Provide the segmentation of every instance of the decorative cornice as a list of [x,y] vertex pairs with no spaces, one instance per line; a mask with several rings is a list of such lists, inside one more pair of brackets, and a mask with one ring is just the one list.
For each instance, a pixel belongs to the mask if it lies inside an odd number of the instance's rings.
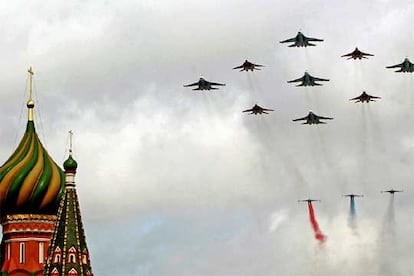
[[46,238],[15,238],[11,239],[8,239],[4,240],[5,243],[18,242],[36,241],[43,242],[50,242],[50,239]]
[[30,222],[39,221],[50,222],[54,223],[56,221],[57,217],[56,215],[33,214],[10,214],[12,215],[7,215],[3,217],[2,218],[2,225],[6,225],[9,223],[17,221],[32,221]]

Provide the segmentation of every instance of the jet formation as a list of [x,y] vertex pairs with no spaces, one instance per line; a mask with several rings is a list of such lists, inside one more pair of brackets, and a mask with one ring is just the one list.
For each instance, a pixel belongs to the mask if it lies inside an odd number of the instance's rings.
[[249,70],[252,71],[257,70],[261,70],[261,69],[257,67],[264,67],[264,65],[256,64],[252,63],[247,60],[245,60],[243,64],[239,66],[232,68],[233,70],[236,69],[241,69],[240,72],[243,71],[244,71],[248,72]]
[[302,118],[294,119],[292,120],[295,121],[299,121],[303,120],[307,121],[301,124],[310,124],[308,125],[317,124],[325,124],[327,123],[320,120],[331,120],[334,118],[326,117],[325,117],[317,115],[311,111],[310,111],[308,115]]
[[403,62],[400,64],[389,66],[385,67],[389,69],[396,68],[401,68],[398,70],[394,72],[410,72],[410,73],[414,72],[414,64],[410,62],[411,61],[407,58],[405,58]]
[[225,86],[225,84],[212,82],[206,80],[202,77],[200,77],[199,81],[196,82],[191,84],[184,85],[184,87],[187,87],[198,86],[198,87],[191,90],[215,90],[219,88],[215,87],[212,86]]
[[248,109],[241,112],[251,112],[247,114],[255,114],[253,115],[262,114],[269,114],[268,110],[269,111],[275,111],[271,109],[267,109],[260,106],[256,104],[250,109]]
[[296,85],[297,87],[306,86],[321,86],[322,84],[315,82],[318,81],[329,81],[329,79],[325,79],[316,77],[314,77],[307,72],[305,72],[303,76],[300,78],[294,80],[288,81],[287,81],[288,83],[301,82],[300,84]]
[[288,39],[283,41],[280,41],[280,43],[292,43],[290,42],[294,43],[288,46],[289,47],[300,47],[315,46],[317,45],[309,42],[322,42],[323,40],[324,39],[320,39],[307,37],[300,32],[298,32],[296,36],[293,38]]
[[381,191],[381,193],[385,193],[386,192],[392,194],[399,192],[403,192],[403,190],[398,190],[390,189],[392,190]]
[[356,47],[354,51],[350,53],[340,56],[343,57],[347,57],[347,59],[355,59],[353,60],[359,59],[363,59],[361,58],[367,59],[367,56],[374,56],[374,55],[367,53],[362,52]]
[[364,90],[363,92],[360,96],[350,99],[350,101],[355,101],[355,103],[361,102],[361,103],[373,101],[375,102],[376,100],[374,99],[381,99],[381,97],[369,95]]

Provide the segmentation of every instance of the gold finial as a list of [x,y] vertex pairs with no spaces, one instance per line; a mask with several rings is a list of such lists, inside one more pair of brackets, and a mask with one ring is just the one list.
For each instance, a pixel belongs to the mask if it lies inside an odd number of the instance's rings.
[[30,67],[28,71],[29,75],[29,99],[27,103],[28,111],[28,119],[29,121],[33,121],[34,117],[33,113],[34,103],[32,96],[33,92],[33,88],[32,90],[33,84],[33,77],[34,73],[32,69],[32,67]]
[[71,129],[69,132],[69,144],[70,142],[69,147],[69,155],[72,156],[72,142],[73,132]]

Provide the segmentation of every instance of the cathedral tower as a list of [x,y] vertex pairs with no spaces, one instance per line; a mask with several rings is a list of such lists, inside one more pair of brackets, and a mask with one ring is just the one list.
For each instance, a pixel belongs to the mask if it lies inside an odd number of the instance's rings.
[[65,176],[65,190],[58,209],[57,220],[51,243],[49,250],[48,258],[44,273],[45,276],[93,276],[91,268],[88,249],[86,243],[86,239],[81,217],[79,205],[76,191],[75,178],[77,166],[77,162],[72,158],[72,132],[70,132],[70,146],[68,159],[64,162]]
[[1,275],[7,275],[36,276],[43,275],[43,271],[50,241],[54,228],[58,206],[65,189],[64,173],[51,158],[40,141],[35,129],[34,118],[34,110],[35,104],[32,98],[32,91],[33,71],[29,68],[29,85],[30,95],[27,103],[28,113],[28,120],[25,133],[17,148],[7,161],[0,168],[0,215],[3,234],[0,249],[0,257]]

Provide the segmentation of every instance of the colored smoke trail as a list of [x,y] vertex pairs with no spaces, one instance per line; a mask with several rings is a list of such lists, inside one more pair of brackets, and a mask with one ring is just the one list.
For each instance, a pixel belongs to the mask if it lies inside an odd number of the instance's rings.
[[350,199],[350,214],[352,218],[353,216],[353,219],[356,215],[355,200],[353,196],[351,196]]
[[324,243],[325,242],[327,238],[322,232],[320,229],[316,219],[315,216],[312,204],[311,202],[308,202],[309,215],[312,228],[314,232],[315,236],[315,237],[320,243]]
[[350,210],[348,224],[350,228],[354,231],[354,234],[358,234],[356,232],[357,225],[356,224],[356,212],[355,199],[352,195],[350,198]]

